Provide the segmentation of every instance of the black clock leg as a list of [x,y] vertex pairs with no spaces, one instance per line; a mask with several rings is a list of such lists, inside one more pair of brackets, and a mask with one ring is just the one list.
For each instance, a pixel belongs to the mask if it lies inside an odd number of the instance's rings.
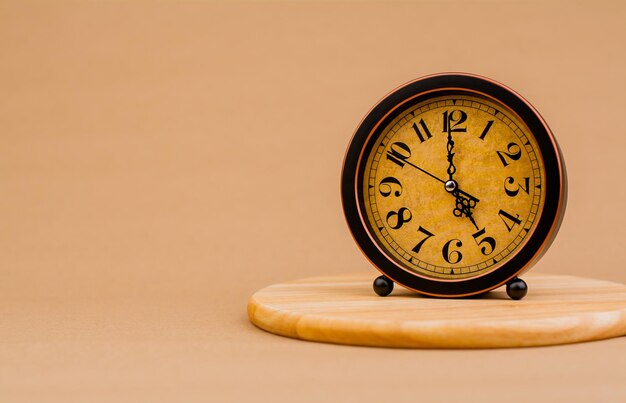
[[506,290],[509,297],[514,300],[519,300],[523,298],[527,294],[528,288],[527,284],[521,278],[515,277],[506,283]]
[[373,288],[376,293],[380,296],[387,296],[393,291],[394,285],[393,281],[385,276],[379,276],[374,280],[373,284]]

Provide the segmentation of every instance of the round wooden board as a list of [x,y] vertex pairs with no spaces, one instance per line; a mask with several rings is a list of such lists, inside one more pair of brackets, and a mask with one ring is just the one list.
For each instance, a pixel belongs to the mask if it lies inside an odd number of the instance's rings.
[[398,286],[389,297],[377,297],[371,288],[376,274],[364,274],[318,277],[269,286],[255,293],[248,302],[248,314],[251,322],[268,332],[299,339],[342,344],[410,348],[484,348],[537,346],[572,343],[610,338],[626,334],[626,286],[617,283],[563,275],[529,275],[523,277],[529,287],[528,295],[521,301],[509,300],[503,287],[477,298],[453,299],[439,299],[424,297]]

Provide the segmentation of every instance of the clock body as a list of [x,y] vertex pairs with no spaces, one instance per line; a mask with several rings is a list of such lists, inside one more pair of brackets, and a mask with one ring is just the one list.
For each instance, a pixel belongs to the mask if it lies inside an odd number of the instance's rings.
[[370,261],[381,273],[395,282],[418,292],[434,296],[455,297],[479,294],[500,286],[530,268],[548,248],[557,233],[564,213],[567,195],[565,166],[558,144],[546,123],[535,109],[514,91],[492,80],[471,74],[453,73],[429,76],[408,83],[396,89],[379,102],[360,123],[348,147],[342,173],[342,201],[347,222],[358,245]]

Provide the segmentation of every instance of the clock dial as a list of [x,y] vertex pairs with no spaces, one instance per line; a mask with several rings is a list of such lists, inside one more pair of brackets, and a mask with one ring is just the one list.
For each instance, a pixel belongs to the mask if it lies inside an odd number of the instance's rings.
[[360,207],[370,234],[379,248],[405,270],[423,277],[451,281],[477,277],[497,269],[508,262],[534,232],[544,204],[545,166],[536,140],[524,122],[511,110],[499,102],[479,94],[463,91],[449,92],[445,94],[407,103],[390,115],[373,131],[361,160],[363,165],[360,171]]
[[529,103],[506,86],[484,77],[461,73],[448,73],[424,77],[402,85],[382,99],[365,117],[356,130],[347,151],[342,172],[342,200],[345,217],[356,242],[372,264],[383,274],[374,284],[375,293],[386,296],[396,283],[431,296],[454,297],[480,294],[505,284],[510,297],[518,299],[525,295],[526,285],[518,276],[531,267],[546,251],[556,236],[564,214],[567,195],[567,182],[564,163],[557,143],[546,123]]

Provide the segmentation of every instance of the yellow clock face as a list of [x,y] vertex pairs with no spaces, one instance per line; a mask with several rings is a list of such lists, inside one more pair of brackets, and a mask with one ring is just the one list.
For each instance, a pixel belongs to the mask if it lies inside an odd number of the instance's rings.
[[361,160],[365,163],[361,184],[362,215],[377,246],[405,270],[419,276],[445,281],[466,279],[483,275],[500,267],[512,258],[534,232],[545,203],[544,187],[546,175],[544,163],[536,140],[522,120],[502,103],[478,94],[464,92],[429,98],[407,108],[385,126],[377,129],[378,136]]

